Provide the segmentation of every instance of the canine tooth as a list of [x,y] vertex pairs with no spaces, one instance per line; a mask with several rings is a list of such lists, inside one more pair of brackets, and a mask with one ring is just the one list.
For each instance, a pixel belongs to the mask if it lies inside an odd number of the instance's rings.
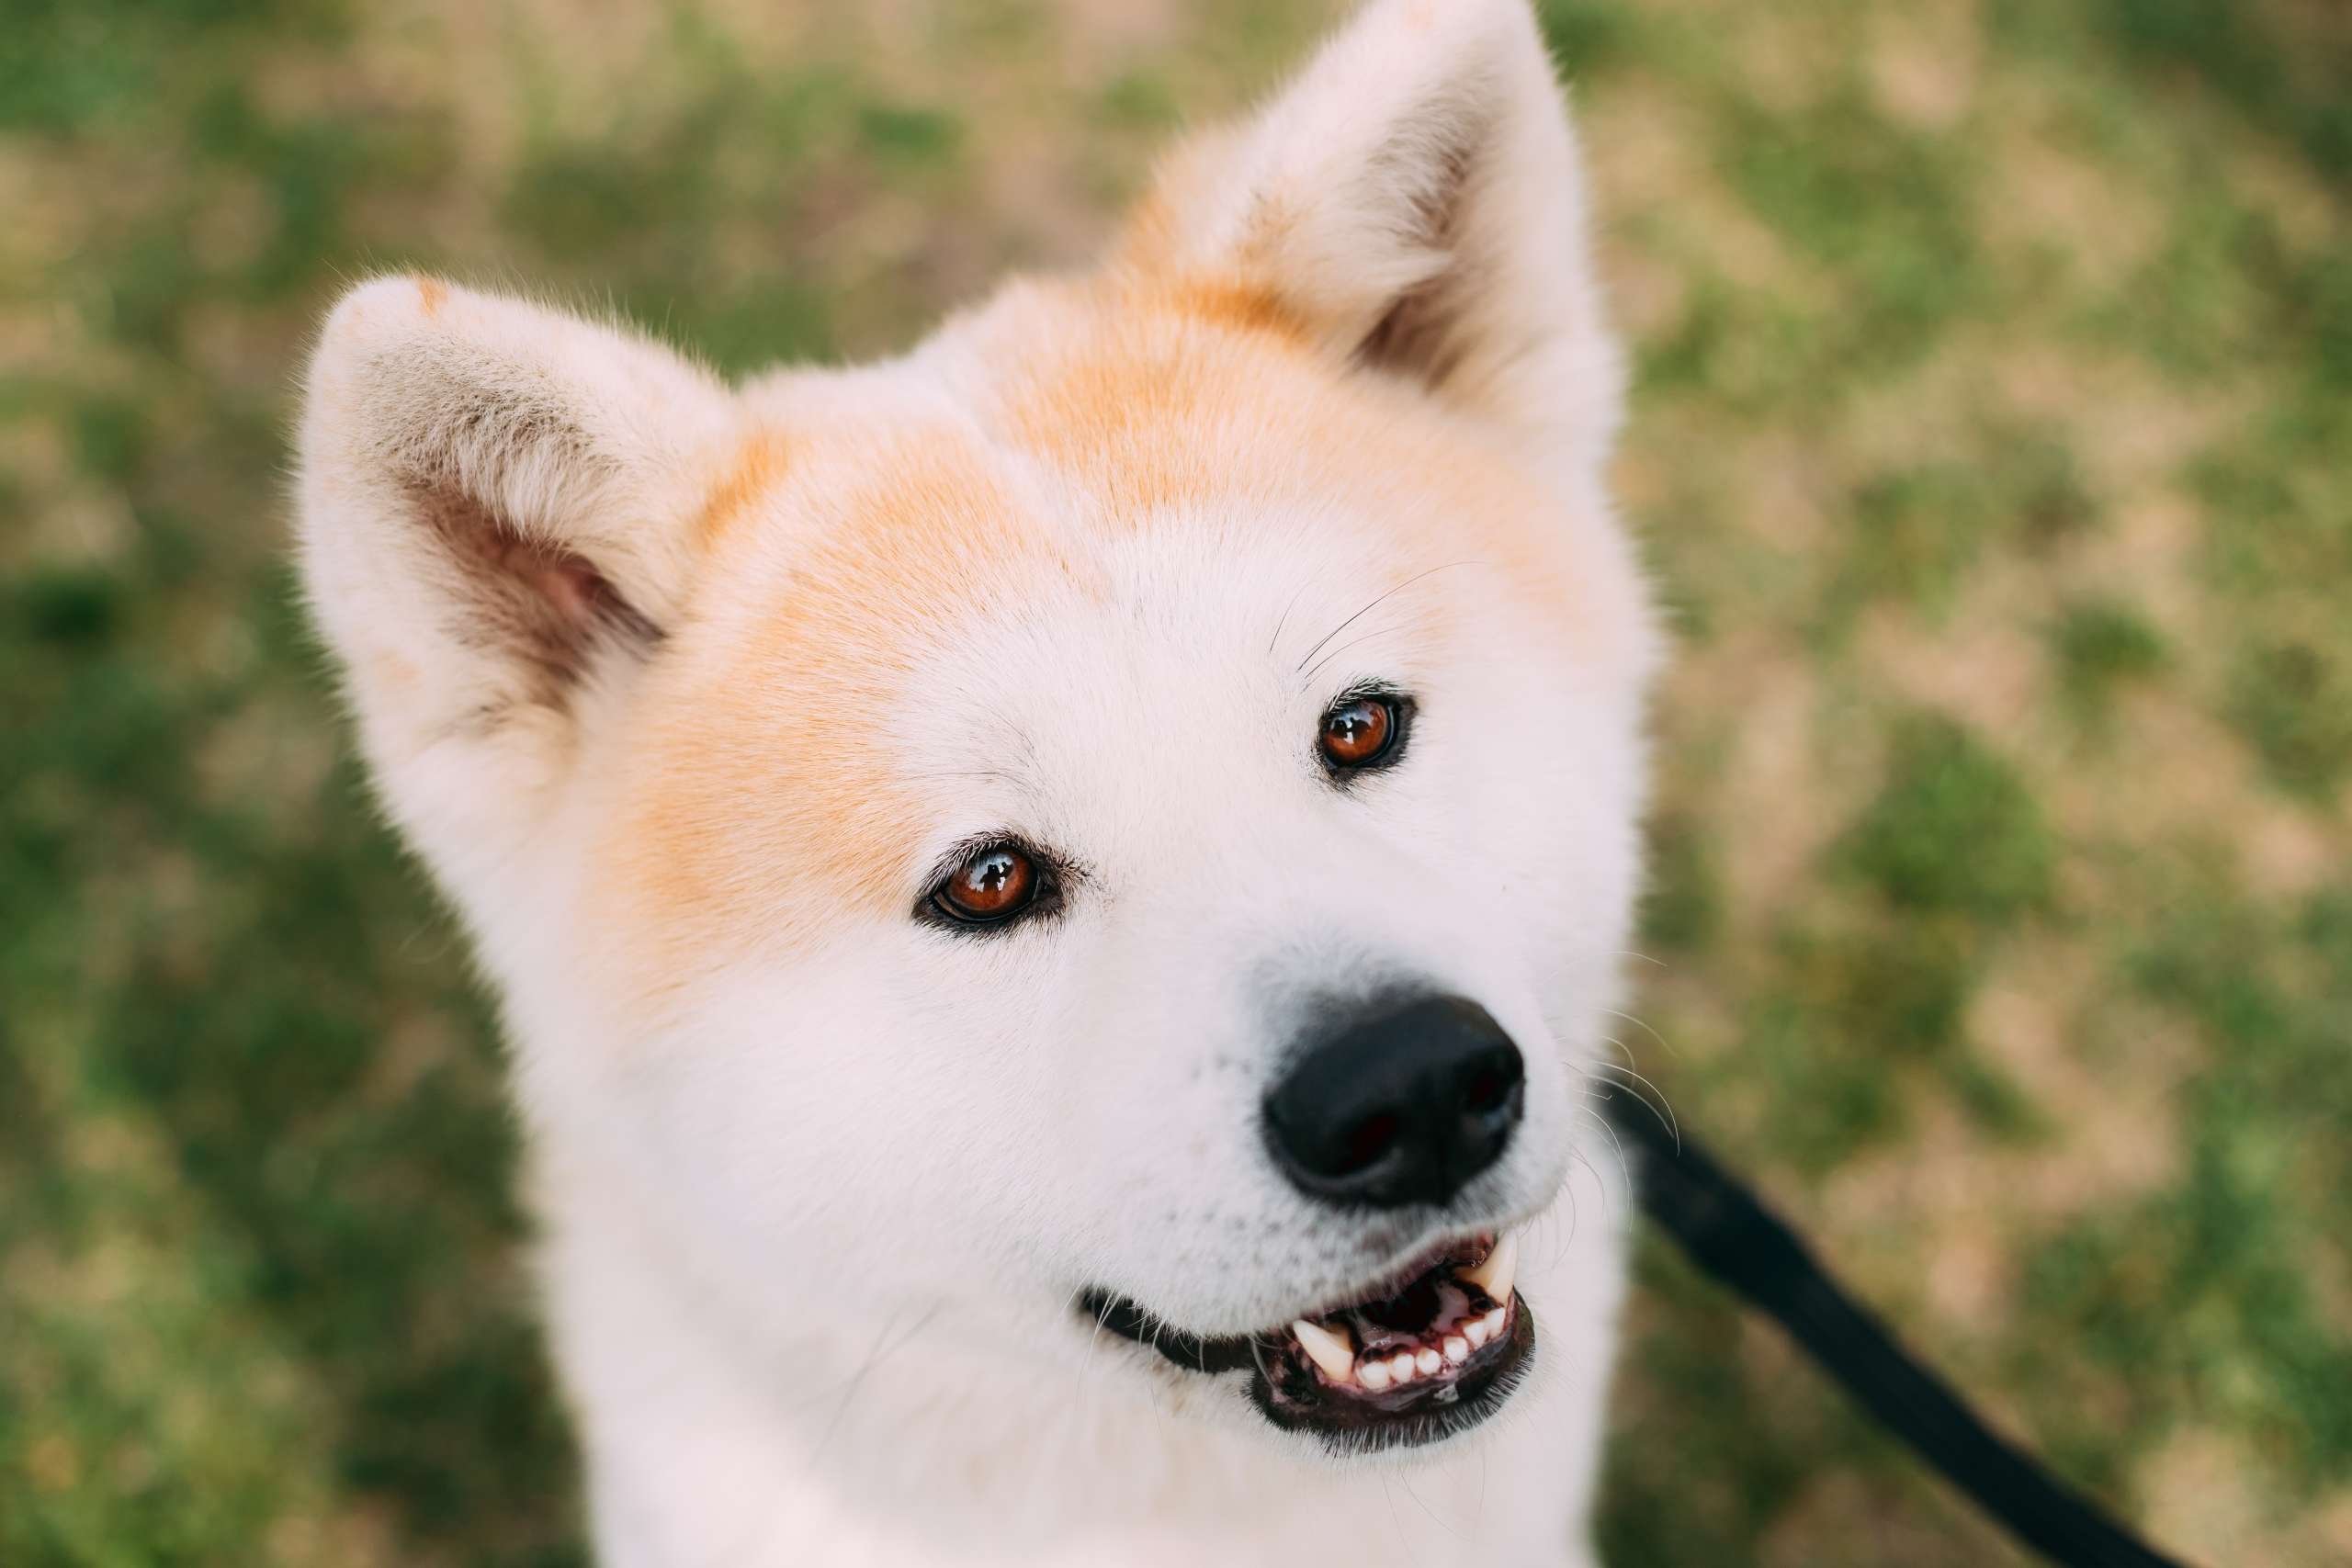
[[1485,1327],[1489,1338],[1499,1337],[1503,1332],[1508,1319],[1508,1308],[1497,1307],[1479,1321]]
[[1477,1286],[1491,1299],[1503,1304],[1510,1301],[1515,1277],[1518,1246],[1515,1235],[1505,1234],[1497,1243],[1486,1258],[1476,1269],[1463,1271],[1459,1278]]
[[1351,1381],[1354,1363],[1354,1351],[1351,1338],[1344,1328],[1335,1331],[1302,1318],[1290,1325],[1292,1331],[1310,1358],[1333,1381],[1340,1382]]
[[1448,1361],[1458,1364],[1465,1360],[1470,1353],[1471,1346],[1467,1339],[1461,1336],[1447,1336],[1443,1341],[1443,1354]]
[[1470,1320],[1464,1326],[1464,1333],[1471,1348],[1483,1347],[1490,1337],[1492,1332],[1484,1317]]
[[1396,1382],[1401,1383],[1410,1381],[1414,1376],[1417,1363],[1414,1356],[1409,1352],[1400,1352],[1391,1359],[1389,1364]]
[[1374,1392],[1378,1392],[1386,1389],[1392,1382],[1392,1374],[1387,1363],[1381,1360],[1366,1360],[1357,1373],[1363,1387]]
[[1415,1365],[1422,1375],[1435,1374],[1443,1364],[1442,1357],[1437,1349],[1423,1348],[1415,1354]]

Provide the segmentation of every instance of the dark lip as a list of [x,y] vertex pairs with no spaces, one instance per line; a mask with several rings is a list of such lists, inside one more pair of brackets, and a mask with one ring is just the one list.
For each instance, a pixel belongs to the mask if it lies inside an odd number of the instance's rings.
[[[1272,1329],[1249,1336],[1203,1337],[1169,1325],[1131,1299],[1091,1286],[1079,1297],[1079,1309],[1097,1325],[1154,1349],[1186,1370],[1214,1373],[1250,1369],[1257,1364],[1256,1347],[1279,1343],[1283,1330]],[[1484,1231],[1455,1235],[1419,1249],[1349,1296],[1316,1305],[1306,1315],[1329,1316],[1393,1296],[1430,1271],[1446,1264],[1469,1262],[1493,1245],[1498,1233]]]
[[[1534,1317],[1523,1296],[1514,1298],[1510,1337],[1478,1350],[1465,1375],[1442,1386],[1408,1385],[1381,1395],[1333,1396],[1296,1354],[1285,1330],[1231,1337],[1203,1337],[1166,1324],[1134,1301],[1100,1289],[1088,1289],[1080,1298],[1080,1310],[1098,1326],[1143,1345],[1186,1371],[1207,1374],[1250,1371],[1250,1398],[1269,1422],[1280,1429],[1312,1434],[1334,1455],[1367,1454],[1415,1447],[1450,1438],[1480,1424],[1502,1406],[1525,1376],[1535,1347]],[[1355,1294],[1317,1308],[1312,1315],[1330,1315],[1387,1299],[1437,1269],[1473,1260],[1494,1243],[1491,1232],[1456,1237],[1424,1248]]]
[[1096,1289],[1088,1289],[1080,1299],[1080,1311],[1099,1326],[1158,1351],[1164,1358],[1185,1370],[1213,1374],[1255,1368],[1259,1337],[1203,1337],[1163,1324],[1133,1301]]

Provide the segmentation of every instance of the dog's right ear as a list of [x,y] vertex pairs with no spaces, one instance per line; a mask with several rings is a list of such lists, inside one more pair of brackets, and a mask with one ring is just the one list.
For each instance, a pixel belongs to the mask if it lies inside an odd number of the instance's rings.
[[653,652],[685,598],[695,567],[695,515],[714,470],[738,445],[732,399],[717,380],[655,344],[540,308],[414,278],[384,278],[354,288],[331,314],[311,363],[299,454],[302,571],[316,620],[343,667],[366,749],[386,804],[444,875],[466,882],[469,862],[504,863],[545,813],[594,713]]

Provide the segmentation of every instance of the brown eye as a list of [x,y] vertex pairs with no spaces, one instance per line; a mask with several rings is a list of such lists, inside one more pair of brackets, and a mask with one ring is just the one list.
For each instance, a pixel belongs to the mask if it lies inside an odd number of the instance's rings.
[[994,845],[977,852],[952,873],[933,896],[933,905],[951,919],[968,924],[992,924],[1018,915],[1035,900],[1041,880],[1035,863],[1025,853],[1011,845]]
[[1394,750],[1402,728],[1402,716],[1396,700],[1377,695],[1363,695],[1345,699],[1325,716],[1318,742],[1327,765],[1339,772],[1360,770],[1378,762]]

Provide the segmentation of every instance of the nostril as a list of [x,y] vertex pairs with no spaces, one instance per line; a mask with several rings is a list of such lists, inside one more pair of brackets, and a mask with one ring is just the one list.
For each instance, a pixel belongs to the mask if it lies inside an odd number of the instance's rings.
[[1486,1114],[1503,1108],[1520,1077],[1515,1071],[1507,1070],[1503,1064],[1490,1061],[1475,1066],[1466,1074],[1461,1089],[1460,1100],[1464,1109],[1472,1113]]
[[1338,1168],[1325,1174],[1335,1176],[1349,1175],[1373,1166],[1387,1155],[1397,1144],[1403,1124],[1402,1117],[1393,1111],[1379,1111],[1364,1118],[1347,1130],[1340,1147],[1341,1160]]

